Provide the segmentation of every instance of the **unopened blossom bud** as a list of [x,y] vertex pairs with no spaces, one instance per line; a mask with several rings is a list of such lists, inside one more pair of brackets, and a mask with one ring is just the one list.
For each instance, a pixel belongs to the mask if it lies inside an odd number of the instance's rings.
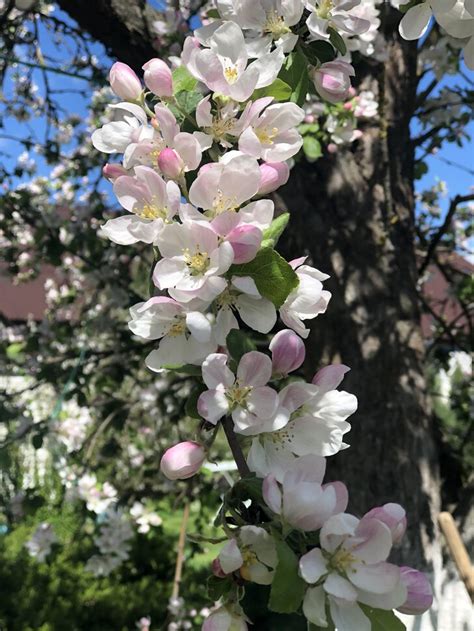
[[321,390],[325,392],[337,389],[343,379],[345,374],[350,371],[349,367],[343,364],[331,364],[319,370],[314,376],[312,380],[312,384],[319,386]]
[[327,145],[327,149],[328,153],[333,154],[337,153],[338,149],[337,145],[334,143],[330,143]]
[[215,558],[212,562],[211,567],[212,572],[216,577],[220,578],[224,578],[228,575],[223,571],[219,558]]
[[109,82],[114,93],[122,99],[126,101],[134,101],[138,99],[142,92],[142,86],[140,80],[134,71],[128,65],[121,62],[117,62],[112,65],[109,74]]
[[160,153],[158,159],[158,166],[161,171],[167,178],[175,180],[179,178],[183,170],[184,164],[180,157],[173,149],[165,148]]
[[402,606],[396,609],[404,614],[415,615],[421,614],[428,610],[431,606],[433,601],[433,595],[432,588],[425,574],[415,569],[404,566],[400,568],[400,579],[407,589],[407,598],[405,602]]
[[320,96],[331,103],[335,103],[343,100],[348,97],[351,86],[350,81],[350,77],[355,75],[353,66],[343,60],[329,62],[323,63],[320,67],[314,70],[313,75],[313,79],[316,90]]
[[276,334],[272,339],[270,343],[269,348],[272,354],[272,363],[273,373],[286,376],[289,373],[299,368],[302,364],[305,358],[305,345],[301,338],[293,331],[289,329],[284,329]]
[[367,513],[366,516],[377,519],[385,524],[390,529],[392,536],[392,540],[394,544],[399,543],[405,534],[407,524],[406,513],[401,505],[394,503],[388,503],[383,506],[374,508]]
[[278,189],[279,187],[284,185],[288,181],[290,169],[286,162],[281,162],[277,163],[264,163],[260,165],[260,173],[261,177],[260,182],[260,186],[258,192],[259,195],[265,195]]
[[156,95],[160,97],[171,97],[173,94],[173,84],[171,70],[165,62],[155,57],[143,65],[144,75],[144,81],[148,89]]
[[122,165],[108,163],[103,166],[102,172],[105,178],[112,182],[119,177],[123,175],[127,175],[129,173]]
[[167,450],[161,460],[160,467],[165,476],[171,480],[184,479],[191,477],[197,473],[205,459],[206,455],[202,446],[195,442],[190,441],[186,441],[177,444]]

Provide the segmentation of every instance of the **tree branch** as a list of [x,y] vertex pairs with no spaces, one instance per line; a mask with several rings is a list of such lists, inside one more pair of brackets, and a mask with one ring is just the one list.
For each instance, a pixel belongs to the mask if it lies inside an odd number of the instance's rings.
[[457,195],[452,199],[444,221],[432,239],[428,247],[426,255],[419,269],[419,275],[421,276],[427,268],[438,245],[442,238],[449,228],[458,206],[463,203],[474,200],[474,194],[471,194],[463,196]]
[[241,477],[243,477],[251,473],[244,456],[233,428],[233,422],[231,417],[226,416],[223,422],[223,427],[230,447]]

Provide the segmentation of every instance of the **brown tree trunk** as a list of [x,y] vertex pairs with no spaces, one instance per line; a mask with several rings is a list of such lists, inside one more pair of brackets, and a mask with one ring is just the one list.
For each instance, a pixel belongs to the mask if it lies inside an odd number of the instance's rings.
[[409,530],[400,557],[409,564],[427,566],[431,560],[431,543],[437,539],[436,517],[439,510],[439,487],[437,461],[423,371],[424,347],[420,329],[415,253],[413,175],[414,157],[409,131],[416,95],[416,45],[398,40],[395,24],[387,25],[388,63],[361,69],[364,74],[363,85],[379,94],[380,120],[364,129],[364,135],[352,150],[341,151],[311,164],[304,162],[294,167],[289,183],[280,193],[291,212],[290,227],[281,246],[291,258],[307,253],[316,267],[332,276],[324,285],[333,293],[327,314],[314,321],[309,342],[310,371],[326,363],[343,362],[353,369],[345,378],[344,388],[358,396],[360,409],[353,418],[352,431],[346,437],[352,446],[329,461],[328,479],[341,478],[349,484],[351,510],[361,515],[373,505],[393,501],[403,503],[408,513]]

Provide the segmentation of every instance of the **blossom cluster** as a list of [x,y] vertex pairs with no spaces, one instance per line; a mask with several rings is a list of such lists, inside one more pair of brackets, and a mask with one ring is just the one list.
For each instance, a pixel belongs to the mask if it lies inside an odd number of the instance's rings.
[[[290,215],[277,215],[270,194],[289,179],[289,163],[304,145],[299,128],[305,117],[304,105],[310,79],[319,98],[334,104],[351,96],[352,65],[343,57],[347,41],[370,30],[372,22],[363,16],[368,3],[340,1],[218,0],[218,15],[185,39],[178,67],[173,73],[163,59],[152,59],[143,65],[143,83],[132,69],[118,61],[110,70],[110,87],[122,101],[111,106],[113,117],[91,135],[95,148],[107,154],[122,154],[121,162],[110,162],[103,168],[125,213],[104,224],[101,233],[119,245],[148,244],[153,248],[154,264],[150,276],[152,297],[131,307],[129,329],[153,347],[144,361],[156,373],[175,370],[199,376],[195,415],[202,421],[194,439],[169,447],[161,461],[161,470],[171,481],[195,476],[206,459],[222,424],[243,477],[226,496],[219,517],[227,540],[213,566],[220,603],[203,624],[206,631],[247,629],[247,619],[240,605],[242,580],[271,586],[269,608],[279,613],[303,612],[309,622],[325,628],[334,622],[339,631],[367,631],[372,628],[371,609],[420,613],[431,605],[431,589],[424,575],[410,568],[400,568],[386,561],[393,545],[399,542],[406,528],[405,511],[397,503],[374,508],[360,519],[346,512],[349,494],[343,482],[323,483],[326,459],[349,446],[344,440],[351,427],[348,419],[357,409],[357,397],[338,388],[349,368],[339,363],[321,368],[308,383],[302,375],[309,321],[326,311],[331,295],[322,285],[329,277],[311,265],[304,256],[288,262],[274,249]],[[240,483],[247,503],[242,505],[232,495]],[[317,57],[328,46],[332,53],[329,61]],[[353,106],[369,111],[361,98]],[[277,334],[268,337],[279,321]],[[244,458],[243,444],[251,445]],[[282,586],[293,584],[287,595]]]

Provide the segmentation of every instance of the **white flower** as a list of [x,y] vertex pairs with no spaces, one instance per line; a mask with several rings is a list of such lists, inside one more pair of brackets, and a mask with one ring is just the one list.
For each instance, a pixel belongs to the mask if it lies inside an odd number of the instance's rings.
[[50,553],[53,544],[57,542],[57,538],[54,532],[52,525],[46,522],[42,522],[38,526],[33,534],[25,545],[30,555],[40,562],[43,562]]
[[191,74],[206,85],[212,91],[230,97],[238,102],[246,101],[255,89],[268,86],[276,79],[284,60],[284,54],[280,47],[247,65],[249,57],[245,44],[244,36],[240,27],[234,22],[225,22],[216,28],[212,24],[195,32],[201,44],[208,47],[204,49],[196,46],[196,42],[190,37],[185,40],[182,56],[183,63]]
[[410,8],[403,17],[399,25],[399,31],[403,38],[407,40],[413,40],[421,38],[427,30],[433,13],[434,12],[437,20],[439,21],[439,17],[443,14],[451,10],[456,4],[456,0],[425,0],[425,1]]
[[279,401],[277,392],[266,385],[272,375],[272,364],[270,358],[264,354],[254,350],[243,355],[239,363],[236,377],[227,366],[228,356],[223,354],[212,354],[203,362],[202,375],[208,390],[202,393],[198,400],[198,412],[208,421],[215,424],[223,417],[231,414],[237,432],[255,434],[261,432],[268,422],[276,418],[273,422],[281,427],[287,422],[286,410],[279,411]]
[[132,142],[136,142],[142,135],[153,131],[152,128],[147,126],[147,116],[144,110],[138,105],[126,102],[109,106],[116,111],[117,120],[107,123],[92,134],[92,142],[95,148],[100,151],[106,153],[123,153]]
[[277,557],[274,539],[262,528],[254,526],[244,526],[239,529],[237,538],[230,540],[223,548],[218,556],[220,567],[225,574],[229,574],[238,570],[242,578],[255,583],[265,585],[271,584],[274,574],[273,570],[277,564]]
[[129,323],[129,327],[134,334],[149,340],[161,340],[158,348],[150,353],[145,360],[148,367],[155,372],[161,372],[165,365],[200,364],[205,357],[216,350],[217,344],[212,338],[212,330],[211,317],[205,315],[199,311],[188,309],[169,297],[153,297],[144,303],[138,303],[130,309],[132,319]]
[[258,108],[250,109],[246,128],[241,135],[239,141],[239,150],[256,158],[260,158],[268,162],[279,162],[284,161],[294,156],[302,146],[303,140],[296,128],[304,119],[304,111],[294,103],[278,103],[267,106],[261,114],[261,107],[266,103],[260,103]]
[[210,302],[225,289],[227,284],[222,275],[228,270],[234,259],[234,252],[231,244],[227,242],[219,243],[218,236],[211,227],[200,222],[187,222],[165,226],[157,238],[157,243],[163,258],[156,264],[153,274],[153,280],[158,289],[171,289],[176,288],[179,292],[179,298],[170,291],[170,295],[181,301],[189,301],[195,298]]
[[141,241],[148,243],[154,243],[165,224],[165,220],[170,220],[178,211],[180,204],[181,194],[178,186],[173,182],[166,183],[154,170],[146,166],[135,166],[135,177],[124,175],[117,178],[114,183],[114,191],[121,205],[132,214],[122,216],[109,220],[102,228],[102,232],[109,238],[116,243],[127,245]]
[[329,40],[330,35],[329,28],[333,28],[339,33],[343,35],[359,35],[366,32],[370,27],[370,21],[360,17],[352,10],[360,4],[360,0],[305,0],[305,7],[311,12],[306,22],[312,38],[316,40]]
[[309,329],[305,327],[304,320],[308,319],[312,319],[325,312],[331,296],[330,292],[323,290],[322,281],[326,280],[329,276],[307,265],[303,264],[306,257],[291,261],[290,264],[296,272],[299,280],[297,288],[291,292],[280,309],[280,316],[284,323],[295,331],[303,338],[307,338],[309,334]]
[[161,526],[162,522],[161,517],[151,508],[140,502],[135,502],[130,510],[130,514],[138,525],[138,532],[144,534],[150,531],[151,527]]

